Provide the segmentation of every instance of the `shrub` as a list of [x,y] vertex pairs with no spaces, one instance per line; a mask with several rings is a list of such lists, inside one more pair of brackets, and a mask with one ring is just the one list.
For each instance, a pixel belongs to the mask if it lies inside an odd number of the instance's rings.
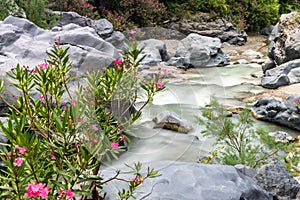
[[[141,172],[142,167],[140,163],[131,168],[134,176],[131,180],[119,179],[121,171],[117,171],[115,177],[105,180],[98,174],[104,158],[108,159],[115,156],[125,148],[120,143],[125,140],[129,141],[126,135],[126,127],[138,118],[144,106],[152,100],[154,94],[164,88],[155,85],[156,78],[148,83],[137,81],[136,68],[141,60],[137,58],[141,51],[134,44],[124,55],[122,61],[118,59],[104,72],[96,72],[88,73],[86,77],[87,86],[79,86],[77,99],[69,92],[68,83],[74,78],[70,74],[71,66],[69,62],[68,49],[62,49],[58,43],[47,53],[49,59],[31,70],[29,67],[17,65],[8,75],[14,80],[13,84],[21,93],[14,105],[9,104],[0,94],[1,99],[9,105],[11,111],[7,124],[0,123],[1,129],[11,142],[0,152],[6,167],[0,176],[0,199],[8,198],[15,199],[39,198],[46,199],[65,199],[79,196],[83,198],[93,196],[100,198],[103,184],[115,179],[128,182],[129,188],[118,193],[120,197],[126,199],[134,195],[134,190],[140,186],[145,179],[155,177],[159,175],[157,171],[149,168],[145,174]],[[132,106],[139,96],[136,92],[140,85],[145,91],[147,96],[145,104],[136,112],[131,115],[123,117]],[[38,100],[30,96],[32,90],[38,91]],[[113,109],[114,104],[124,106],[120,109]],[[3,81],[1,81],[0,88],[3,93]],[[64,95],[68,101],[64,104]],[[130,104],[119,104],[123,102],[130,102]]]
[[100,17],[99,16],[96,8],[86,0],[66,0],[62,1],[50,0],[49,8],[53,10],[62,11],[72,11],[77,13],[83,16],[88,17],[92,19],[96,19]]
[[130,30],[135,28],[135,26],[133,22],[131,22],[129,18],[130,16],[128,12],[124,12],[121,14],[120,14],[116,11],[110,11],[103,8],[101,14],[101,16],[105,17],[107,20],[111,22],[113,26],[115,31],[124,31],[129,29]]
[[[218,163],[230,165],[243,164],[254,168],[259,167],[263,164],[270,162],[272,160],[279,160],[283,163],[289,152],[295,152],[296,147],[294,143],[289,144],[287,143],[275,143],[275,137],[269,136],[267,130],[260,128],[255,129],[249,109],[244,109],[237,117],[237,119],[233,119],[228,116],[228,111],[221,105],[213,99],[210,104],[210,107],[203,110],[203,114],[204,118],[198,118],[200,123],[205,124],[206,128],[203,132],[206,136],[213,136],[216,140],[214,149],[209,156],[200,161],[204,163]],[[292,172],[299,160],[299,156],[296,152],[286,164],[287,168]]]

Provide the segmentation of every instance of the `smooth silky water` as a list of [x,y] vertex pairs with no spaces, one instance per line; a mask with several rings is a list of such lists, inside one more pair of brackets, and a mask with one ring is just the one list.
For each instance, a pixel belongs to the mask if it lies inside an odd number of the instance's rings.
[[[174,78],[169,79],[165,90],[157,94],[154,98],[153,104],[146,107],[143,111],[141,118],[132,126],[131,131],[138,137],[132,138],[127,151],[120,154],[119,159],[106,164],[109,166],[117,167],[124,166],[124,163],[128,164],[132,164],[138,161],[145,163],[154,161],[167,160],[171,162],[178,161],[196,162],[201,157],[205,156],[212,149],[213,139],[205,137],[200,132],[204,130],[204,126],[197,123],[196,116],[201,116],[201,109],[210,102],[211,97],[215,97],[222,104],[234,107],[247,105],[243,100],[251,95],[250,90],[261,91],[266,90],[259,86],[260,78],[256,78],[250,74],[261,73],[261,66],[256,64],[249,64],[247,65],[233,65],[225,67],[198,69],[192,69],[178,75]],[[178,133],[173,131],[162,129],[153,129],[154,124],[152,120],[156,115],[163,111],[173,111],[192,124],[194,129],[187,134]],[[295,135],[298,133],[287,128],[278,126],[273,124],[255,120],[255,126],[267,127],[269,131],[281,130]]]

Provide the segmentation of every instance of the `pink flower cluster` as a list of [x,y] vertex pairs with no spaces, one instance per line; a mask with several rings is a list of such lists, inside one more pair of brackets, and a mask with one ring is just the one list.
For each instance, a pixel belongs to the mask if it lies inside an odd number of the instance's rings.
[[132,182],[135,184],[139,184],[137,185],[144,183],[144,181],[141,177],[137,175],[136,177],[132,179]]
[[[24,155],[25,151],[26,153],[26,148],[24,147],[20,147],[17,145],[16,145],[12,148],[16,151],[15,153],[9,152],[7,154],[8,157],[13,157],[17,155],[17,154]],[[21,157],[18,157],[14,160],[13,165],[18,167],[22,166],[23,161]]]
[[50,188],[44,187],[47,185],[43,183],[32,183],[34,184],[30,184],[25,188],[27,191],[24,196],[27,197],[41,197],[42,199],[46,199],[50,191]]
[[294,100],[294,102],[296,105],[300,105],[300,100],[299,99],[295,99],[297,100]]
[[74,193],[70,190],[72,189],[67,189],[69,190],[63,191],[61,188],[59,192],[61,198],[64,194],[65,194],[67,198],[71,199],[74,197]]
[[41,69],[46,69],[48,67],[48,63],[41,63],[43,64],[39,64],[38,67]]

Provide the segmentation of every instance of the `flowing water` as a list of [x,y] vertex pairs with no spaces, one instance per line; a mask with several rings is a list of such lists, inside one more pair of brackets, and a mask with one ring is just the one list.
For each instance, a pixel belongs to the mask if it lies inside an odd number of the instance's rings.
[[[147,162],[162,160],[195,162],[201,157],[207,154],[212,148],[213,140],[203,136],[201,133],[204,129],[197,121],[195,116],[201,116],[201,109],[208,103],[213,95],[221,104],[235,106],[244,106],[247,104],[242,100],[252,95],[249,91],[260,91],[264,90],[261,86],[257,86],[260,82],[260,78],[256,78],[250,75],[261,72],[261,66],[256,64],[248,64],[246,65],[233,65],[225,67],[188,70],[186,73],[177,75],[176,78],[169,79],[165,90],[157,94],[154,99],[153,104],[146,107],[143,112],[141,119],[132,127],[132,131],[138,136],[131,141],[128,147],[128,151],[120,155],[119,159],[107,165],[118,166],[123,166],[124,163],[131,164],[138,161]],[[154,124],[152,120],[156,115],[163,111],[173,111],[191,123],[194,129],[187,134],[178,133],[163,129],[153,129]],[[267,127],[271,130],[288,130],[289,133],[294,134],[296,133],[286,128],[277,126],[266,122],[256,121],[255,125]]]

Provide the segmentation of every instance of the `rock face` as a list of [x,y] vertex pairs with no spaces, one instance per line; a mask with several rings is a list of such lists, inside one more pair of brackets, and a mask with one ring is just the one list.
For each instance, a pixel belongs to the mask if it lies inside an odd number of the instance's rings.
[[143,48],[143,50],[140,55],[140,59],[143,56],[147,56],[142,60],[141,64],[144,65],[155,65],[160,62],[169,60],[170,56],[168,54],[167,50],[166,45],[163,41],[155,39],[147,39],[149,40],[145,40],[139,43],[138,48]]
[[275,161],[271,163],[263,166],[259,169],[257,175],[253,178],[257,184],[263,188],[264,189],[270,192],[274,197],[274,199],[280,199],[278,200],[289,199],[295,199],[300,189],[300,185],[299,184],[288,172],[278,161]]
[[[172,200],[176,199],[185,200],[234,200],[244,199],[259,200],[269,200],[273,199],[271,195],[255,184],[253,180],[239,172],[235,167],[222,165],[207,165],[192,163],[160,161],[162,162],[151,163],[148,165],[157,169],[158,169],[162,176],[152,179],[147,179],[142,186],[137,190],[136,195],[137,199],[154,200]],[[110,184],[104,186],[104,191],[109,191],[109,194],[105,197],[109,200],[117,198],[112,194],[115,194],[122,188],[126,187],[126,185],[119,181],[113,181],[108,183]],[[114,172],[109,172],[105,171],[105,175],[112,177]],[[132,175],[123,175],[132,180]]]
[[268,49],[268,55],[269,59],[263,67],[263,71],[265,72],[265,76],[262,80],[263,87],[270,88],[277,88],[281,86],[300,82],[299,74],[300,50],[300,13],[294,12],[282,15],[279,21],[273,29],[269,39],[270,43]]
[[193,67],[198,68],[210,67],[223,66],[229,64],[228,56],[221,50],[221,43],[220,39],[203,36],[196,34],[190,34],[179,43],[177,48],[175,57],[170,59],[169,63],[178,67],[185,68]]
[[187,133],[194,128],[185,120],[175,113],[169,111],[165,111],[160,113],[153,119],[153,122],[155,122],[155,124],[154,128],[162,128],[171,130],[183,133]]
[[[79,75],[86,71],[87,69],[100,70],[112,63],[119,55],[117,49],[113,47],[110,43],[106,42],[98,35],[96,30],[89,27],[82,27],[73,23],[60,27],[55,27],[51,30],[45,30],[38,27],[36,25],[25,19],[17,18],[11,16],[0,22],[0,68],[1,66],[0,78],[4,78],[5,82],[9,82],[11,80],[5,74],[18,64],[33,67],[43,62],[47,57],[45,52],[51,48],[57,38],[60,38],[60,43],[63,48],[70,47],[69,52],[72,63],[72,73]],[[16,101],[11,94],[18,95],[17,91],[10,88],[4,95],[10,104]],[[6,112],[7,109],[3,102],[0,102],[0,113]],[[71,84],[76,88],[76,81],[80,81],[78,79],[74,79]]]
[[293,102],[297,99],[300,99],[300,97],[296,98],[297,97],[290,97],[286,100],[285,100],[278,98],[266,98],[258,100],[253,106],[252,109],[252,113],[254,114],[255,118],[263,120],[277,123],[291,128],[299,131],[300,129],[300,112],[296,106],[297,105]]
[[94,29],[99,36],[103,38],[105,38],[110,37],[114,30],[113,27],[113,25],[106,19],[92,20],[86,17],[84,17],[74,12],[61,12],[61,18],[58,24],[60,25],[58,26],[64,26],[68,24],[73,23],[75,24],[83,27],[88,26]]
[[185,19],[178,23],[176,22],[172,22],[169,26],[168,28],[176,30],[181,32],[187,35],[191,33],[195,33],[201,35],[211,37],[215,37],[220,38],[221,42],[225,42],[230,44],[233,45],[243,45],[246,43],[247,39],[247,34],[243,31],[242,30],[239,34],[238,31],[233,26],[232,24],[228,22],[225,18],[219,19],[213,19],[206,13],[201,13],[194,15],[193,19]]
[[263,87],[271,89],[279,88],[278,87],[291,84],[298,83],[300,82],[300,59],[296,59],[280,65],[280,66],[270,69],[265,72],[265,76],[261,79],[261,83]]

